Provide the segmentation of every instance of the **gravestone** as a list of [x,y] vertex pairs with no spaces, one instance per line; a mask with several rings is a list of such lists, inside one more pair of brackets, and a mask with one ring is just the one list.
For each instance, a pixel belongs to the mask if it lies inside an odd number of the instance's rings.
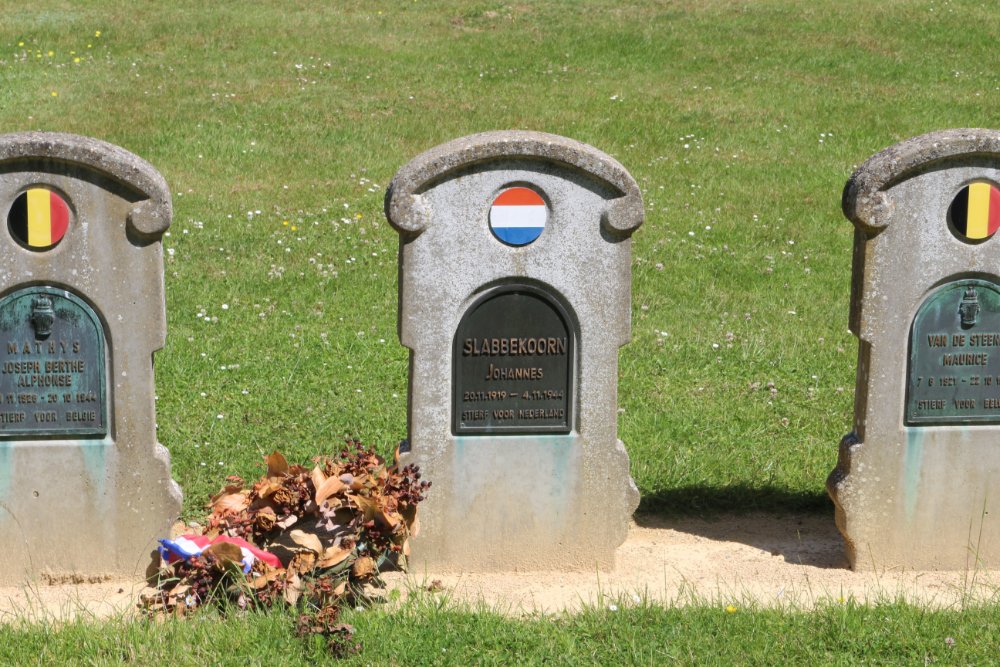
[[629,475],[629,458],[617,434],[617,351],[630,337],[631,235],[643,220],[642,198],[633,179],[618,162],[593,147],[555,135],[514,131],[478,134],[446,143],[418,156],[396,174],[386,195],[386,216],[399,234],[399,337],[410,352],[408,434],[411,451],[402,454],[403,462],[416,462],[434,486],[421,510],[422,533],[414,542],[414,557],[419,566],[476,571],[515,569],[574,569],[613,566],[615,548],[623,542],[639,495]]
[[854,569],[967,569],[1000,567],[1000,244],[1000,188],[1000,131],[963,129],[938,132],[910,139],[878,153],[855,171],[845,189],[842,208],[855,227],[850,329],[860,339],[853,430],[841,443],[839,462],[826,482]]
[[170,477],[169,454],[156,440],[152,353],[163,347],[166,330],[161,238],[171,221],[170,195],[164,180],[149,164],[121,148],[89,138],[53,133],[23,133],[0,136],[0,401],[0,583],[16,583],[39,576],[54,580],[89,580],[106,576],[144,574],[157,538],[165,536],[180,510],[181,490]]

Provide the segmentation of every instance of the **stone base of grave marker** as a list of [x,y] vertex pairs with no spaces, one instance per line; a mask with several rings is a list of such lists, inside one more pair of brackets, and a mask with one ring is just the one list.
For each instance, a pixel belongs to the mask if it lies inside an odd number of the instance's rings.
[[144,575],[159,537],[166,536],[181,507],[181,492],[170,476],[169,454],[156,440],[152,354],[164,345],[166,327],[161,239],[171,220],[170,194],[162,177],[146,162],[116,146],[88,138],[53,133],[28,133],[0,136],[0,386],[0,584],[16,584],[32,579],[83,582],[110,576]]
[[912,138],[875,155],[854,173],[844,193],[844,212],[856,226],[850,328],[860,339],[853,432],[842,440],[838,463],[826,482],[854,569],[935,569],[970,570],[1000,567],[1000,251],[1000,238],[992,237],[1000,223],[1000,132],[988,130],[950,130]]
[[410,349],[409,430],[411,448],[402,461],[417,463],[433,486],[421,511],[421,533],[413,542],[415,573],[424,568],[473,571],[594,569],[612,567],[615,549],[624,541],[639,495],[629,475],[629,458],[617,434],[617,350],[630,339],[630,234],[642,223],[643,211],[638,186],[618,162],[590,146],[557,136],[527,132],[492,132],[452,141],[420,155],[397,173],[386,196],[386,216],[401,235],[399,339]]

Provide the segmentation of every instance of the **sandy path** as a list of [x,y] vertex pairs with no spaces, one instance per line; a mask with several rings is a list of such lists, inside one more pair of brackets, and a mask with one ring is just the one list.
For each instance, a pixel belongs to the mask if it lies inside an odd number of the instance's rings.
[[[714,520],[640,518],[618,552],[615,571],[600,573],[519,572],[496,574],[438,574],[431,572],[387,575],[390,585],[411,594],[439,581],[443,590],[435,595],[448,595],[455,601],[477,603],[508,613],[570,611],[584,604],[623,605],[645,598],[677,606],[694,600],[724,605],[791,605],[808,608],[814,604],[851,598],[866,602],[900,598],[930,606],[958,606],[973,599],[1000,601],[1000,572],[902,572],[856,573],[846,568],[841,539],[830,517],[810,515],[752,515]],[[0,588],[0,622],[18,617],[46,618],[82,615],[102,617],[131,610],[142,586],[142,582],[110,581],[97,583],[43,584],[17,588]]]
[[808,608],[818,603],[848,599],[868,602],[900,598],[930,606],[956,606],[971,600],[1000,600],[1000,573],[914,572],[856,573],[848,569],[841,538],[831,518],[811,515],[795,516],[755,515],[711,521],[696,519],[663,520],[647,517],[631,528],[627,541],[618,551],[615,571],[606,573],[509,573],[501,575],[411,575],[409,585],[420,587],[437,578],[457,601],[481,602],[505,611],[553,611],[578,608],[582,604],[629,604],[644,598],[675,606],[697,601],[729,605],[791,605]]

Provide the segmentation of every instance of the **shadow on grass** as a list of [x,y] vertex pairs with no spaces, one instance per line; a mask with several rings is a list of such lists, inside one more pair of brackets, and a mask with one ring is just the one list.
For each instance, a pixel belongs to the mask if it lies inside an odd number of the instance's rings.
[[659,490],[642,494],[637,514],[679,517],[684,516],[706,517],[715,514],[727,514],[755,512],[797,512],[818,514],[833,512],[833,505],[825,491],[806,492],[792,491],[777,487],[752,487],[744,485],[722,487],[694,486]]
[[645,528],[674,530],[720,542],[736,542],[757,548],[791,563],[824,568],[848,568],[843,540],[834,522],[833,505],[825,493],[792,492],[781,488],[736,486],[732,487],[690,487],[666,490],[644,495],[635,516],[638,525]]

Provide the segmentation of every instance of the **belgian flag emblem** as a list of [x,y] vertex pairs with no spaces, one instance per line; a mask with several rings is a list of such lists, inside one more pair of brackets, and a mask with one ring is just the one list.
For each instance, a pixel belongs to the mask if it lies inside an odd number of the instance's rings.
[[956,231],[971,240],[981,240],[991,237],[1000,227],[1000,190],[995,186],[986,182],[975,182],[963,188],[954,199],[949,210],[950,219]]
[[8,216],[8,227],[12,235],[23,245],[35,250],[44,250],[55,246],[65,235],[69,222],[69,206],[61,196],[45,188],[38,187],[27,190],[15,199]]

